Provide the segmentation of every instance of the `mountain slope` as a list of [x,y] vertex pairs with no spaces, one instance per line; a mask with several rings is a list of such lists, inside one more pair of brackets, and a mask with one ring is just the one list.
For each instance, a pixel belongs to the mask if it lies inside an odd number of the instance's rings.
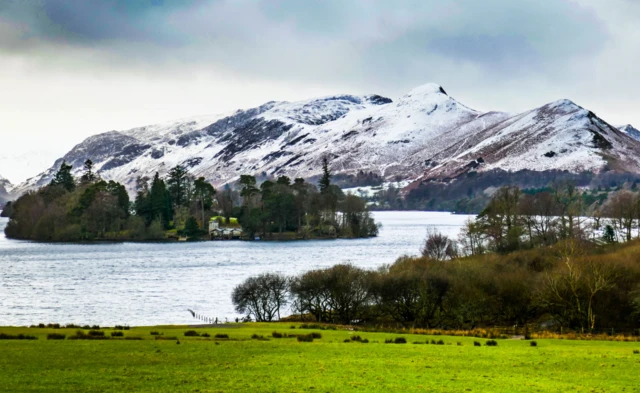
[[[131,190],[135,188],[136,177],[151,177],[156,171],[164,174],[177,163],[187,166],[192,174],[205,177],[218,186],[233,181],[241,174],[247,173],[308,178],[319,174],[322,157],[331,155],[334,171],[341,173],[355,174],[359,171],[373,171],[388,178],[400,176],[404,179],[422,174],[422,158],[415,155],[420,152],[434,154],[441,148],[475,130],[463,126],[469,121],[483,117],[481,113],[468,108],[453,99],[438,85],[428,84],[414,89],[396,101],[376,95],[360,96],[342,95],[291,103],[281,102],[270,102],[256,108],[196,121],[192,119],[167,124],[138,128],[126,131],[113,131],[88,138],[56,162],[52,168],[16,188],[20,192],[47,184],[63,160],[73,165],[76,171],[80,171],[84,160],[91,158],[102,178],[121,181]],[[493,121],[496,114],[483,116]]]
[[2,205],[6,202],[12,199],[12,197],[10,193],[13,187],[9,180],[4,178],[0,175],[0,205]]
[[640,130],[636,129],[632,125],[628,124],[628,125],[618,127],[618,129],[635,140],[640,141]]
[[456,143],[441,151],[432,158],[433,166],[425,174],[424,179],[436,179],[451,178],[470,171],[485,171],[499,169],[510,172],[525,170],[545,171],[564,170],[575,173],[584,171],[597,172],[605,170],[614,170],[639,173],[640,169],[640,143],[619,130],[611,126],[591,112],[568,100],[560,100],[525,113],[514,116],[488,127],[467,140]]
[[330,156],[333,172],[348,175],[371,171],[389,181],[448,178],[470,171],[497,169],[516,171],[523,168],[536,170],[601,171],[607,169],[640,172],[640,143],[569,100],[563,100],[517,115],[500,112],[479,112],[465,106],[449,96],[441,86],[433,83],[417,87],[396,100],[376,95],[340,95],[295,102],[270,102],[258,107],[222,115],[184,119],[174,122],[122,131],[112,131],[90,137],[76,146],[48,170],[16,187],[16,194],[47,184],[63,160],[73,165],[76,173],[80,172],[84,161],[89,157],[103,179],[120,181],[132,192],[139,178],[151,178],[156,171],[163,175],[176,165],[183,164],[195,176],[203,176],[217,186],[235,181],[242,174],[253,174],[261,177],[280,176],[311,178],[320,174],[322,157]]

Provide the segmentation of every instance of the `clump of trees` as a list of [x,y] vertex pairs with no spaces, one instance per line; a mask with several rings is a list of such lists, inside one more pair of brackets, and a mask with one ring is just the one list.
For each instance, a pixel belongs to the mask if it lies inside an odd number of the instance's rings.
[[519,250],[550,246],[559,242],[573,239],[583,241],[612,243],[632,240],[640,236],[640,195],[638,191],[624,189],[602,194],[602,197],[587,194],[571,182],[553,184],[553,186],[535,193],[526,193],[513,186],[507,186],[497,189],[486,206],[475,220],[467,222],[458,239],[459,252],[468,255],[482,254],[488,252],[508,253]]
[[[317,187],[301,178],[293,180],[283,175],[275,180],[266,180],[258,186],[256,177],[248,175],[242,175],[239,180],[241,204],[238,210],[232,208],[232,212],[237,213],[242,227],[252,237],[258,233],[267,238],[287,232],[294,233],[303,238],[332,237],[369,237],[377,235],[379,228],[374,221],[363,199],[351,194],[345,195],[340,188],[331,182],[332,175],[329,169],[328,161],[326,158],[323,162],[323,174],[319,180]],[[233,196],[229,194],[228,201],[222,201],[227,205],[233,205]]]
[[278,276],[277,282],[288,285],[285,290],[279,287],[278,301],[259,301],[254,309],[243,307],[236,294],[248,286],[254,288],[253,298],[275,296],[253,284],[253,278],[236,288],[232,299],[238,311],[258,320],[266,320],[264,315],[277,315],[276,311],[257,311],[269,305],[289,306],[292,312],[325,323],[383,325],[400,325],[410,328],[470,329],[478,327],[499,326],[541,327],[589,332],[640,329],[640,263],[637,257],[640,253],[640,243],[635,241],[624,246],[599,246],[576,239],[567,239],[548,247],[517,251],[509,254],[492,253],[441,261],[427,256],[399,258],[394,264],[372,271],[349,265],[338,265],[328,268],[312,270],[293,277]]
[[92,161],[88,159],[84,164],[84,169],[79,179],[72,175],[72,166],[63,162],[49,184],[34,192],[28,192],[11,204],[10,220],[5,230],[7,237],[43,241],[124,240],[158,240],[166,238],[166,230],[176,229],[177,234],[200,236],[204,234],[203,229],[211,214],[215,189],[202,178],[194,179],[180,166],[173,168],[164,181],[157,173],[151,182],[139,178],[135,202],[131,203],[128,193],[121,183],[103,180],[95,173]]
[[25,194],[5,209],[10,219],[5,231],[8,237],[44,241],[112,240],[160,240],[170,236],[185,236],[196,239],[206,236],[210,218],[217,215],[237,218],[245,231],[251,238],[259,233],[265,239],[286,233],[293,234],[298,238],[339,237],[365,237],[376,236],[379,229],[371,216],[364,200],[352,195],[346,195],[331,180],[332,176],[326,158],[323,162],[323,173],[317,187],[299,178],[292,182],[286,175],[274,180],[267,179],[258,185],[255,176],[241,175],[237,191],[227,185],[220,193],[203,177],[196,178],[190,175],[185,167],[178,165],[171,169],[164,179],[157,172],[152,179],[138,178],[135,201],[131,202],[124,186],[114,181],[104,181],[95,173],[91,160],[85,161],[83,174],[78,178],[74,178],[71,165],[64,162],[48,185],[35,192]]

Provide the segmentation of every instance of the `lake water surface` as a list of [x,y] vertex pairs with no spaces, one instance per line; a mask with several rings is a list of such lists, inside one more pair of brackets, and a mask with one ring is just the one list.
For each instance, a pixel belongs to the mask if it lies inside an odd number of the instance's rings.
[[265,272],[276,272],[293,275],[318,267],[326,267],[339,263],[351,263],[361,267],[374,269],[384,264],[390,264],[403,254],[417,255],[429,226],[455,237],[468,216],[436,212],[375,212],[375,219],[383,225],[379,237],[368,239],[277,242],[249,242],[237,241],[180,243],[52,244],[10,240],[5,238],[3,230],[7,220],[0,217],[0,326],[45,323],[84,323],[105,325],[126,324],[131,325],[186,324],[196,322],[186,309],[192,309],[200,314],[223,320],[237,317],[229,298],[234,286],[253,275]]

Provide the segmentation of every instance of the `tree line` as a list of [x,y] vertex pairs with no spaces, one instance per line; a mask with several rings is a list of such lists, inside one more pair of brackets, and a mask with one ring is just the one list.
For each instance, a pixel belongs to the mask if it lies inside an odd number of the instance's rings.
[[231,296],[237,312],[259,321],[271,321],[279,319],[281,313],[289,311],[303,318],[325,323],[397,326],[412,328],[471,329],[476,327],[509,326],[537,326],[552,329],[572,329],[585,332],[606,329],[632,330],[640,327],[640,245],[637,241],[620,246],[599,246],[576,239],[568,239],[549,247],[518,251],[508,254],[493,253],[440,261],[426,256],[400,258],[392,265],[370,270],[342,264],[328,268],[312,270],[292,277],[269,273],[250,278],[235,288]]
[[326,158],[323,163],[323,174],[317,187],[300,178],[292,181],[284,175],[275,180],[267,179],[258,185],[255,176],[241,175],[237,189],[227,186],[219,192],[203,177],[194,178],[182,164],[172,168],[164,179],[157,172],[152,179],[137,178],[135,201],[130,201],[126,188],[120,183],[102,180],[95,172],[91,160],[85,161],[84,170],[79,178],[74,178],[71,165],[63,162],[50,183],[36,191],[28,192],[10,204],[6,212],[10,219],[5,231],[7,237],[43,241],[119,240],[161,240],[169,236],[186,236],[197,239],[208,235],[208,223],[213,216],[237,217],[245,232],[251,237],[258,235],[268,238],[275,234],[292,233],[298,238],[323,237],[367,237],[377,235],[378,229],[363,200],[351,195],[346,195],[330,181],[332,176]]

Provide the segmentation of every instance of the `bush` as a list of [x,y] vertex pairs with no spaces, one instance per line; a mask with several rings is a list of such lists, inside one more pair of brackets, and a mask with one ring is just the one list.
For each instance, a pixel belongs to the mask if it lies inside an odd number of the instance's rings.
[[196,337],[201,335],[194,330],[189,330],[184,333],[184,336],[189,337]]
[[435,345],[436,345],[436,341],[433,339],[431,339],[430,344]]
[[177,340],[177,337],[175,336],[155,336],[155,340]]
[[441,339],[437,341],[436,344],[439,345],[445,345],[444,341]]
[[462,342],[458,341],[457,344],[457,346],[462,346],[463,345]]
[[25,335],[24,334],[12,335],[1,333],[0,334],[0,340],[37,340],[37,337],[33,336]]
[[51,333],[47,335],[47,340],[63,340],[67,337],[66,336],[65,334]]
[[214,337],[218,339],[229,339],[229,338],[228,334],[216,334]]
[[124,337],[125,340],[143,340],[143,338],[142,337],[128,336],[129,337]]
[[640,350],[634,350],[633,353],[636,354],[640,354]]
[[109,337],[104,337],[104,332],[100,331],[90,331],[88,335],[81,330],[77,330],[75,335],[68,337],[69,340],[92,340],[108,339]]
[[537,342],[535,341],[530,341],[530,346],[535,347],[537,346]]
[[476,346],[480,347],[481,345],[481,343],[477,341],[474,341],[474,346]]
[[79,329],[80,327],[80,326],[70,323],[71,324],[67,324],[66,323],[65,328],[72,329]]
[[129,326],[117,325],[114,328],[114,330],[129,330]]
[[390,344],[394,343],[394,340],[392,339],[385,339],[385,344]]
[[309,335],[311,335],[313,339],[321,339],[322,337],[321,333],[317,332],[313,332]]
[[312,336],[314,335],[310,334],[308,335],[303,335],[297,336],[297,341],[300,342],[313,342],[314,337]]
[[346,340],[345,338],[343,342],[348,343],[352,342],[352,340],[348,338]]
[[204,333],[200,335],[202,336],[200,337],[204,337],[207,338],[211,337],[209,333]]
[[283,338],[283,334],[275,331],[273,332],[272,333],[272,337],[275,338]]
[[159,336],[163,334],[157,331],[152,331],[151,330],[150,335],[155,336]]
[[396,337],[394,341],[395,344],[406,344],[407,342],[406,338],[402,337]]
[[264,336],[255,334],[254,333],[251,337],[251,339],[260,340],[267,340],[269,339],[265,339]]
[[351,341],[359,342],[363,340],[362,339],[359,335],[355,335],[350,338]]
[[60,324],[56,323],[54,324],[47,324],[47,328],[59,329],[60,328]]
[[487,346],[498,346],[498,345],[497,341],[493,340],[487,340],[485,344]]
[[112,332],[111,333],[111,337],[123,337],[124,335],[125,334],[121,331],[114,331]]
[[98,325],[95,325],[91,326],[91,329],[95,330],[99,330],[100,328],[100,326]]

